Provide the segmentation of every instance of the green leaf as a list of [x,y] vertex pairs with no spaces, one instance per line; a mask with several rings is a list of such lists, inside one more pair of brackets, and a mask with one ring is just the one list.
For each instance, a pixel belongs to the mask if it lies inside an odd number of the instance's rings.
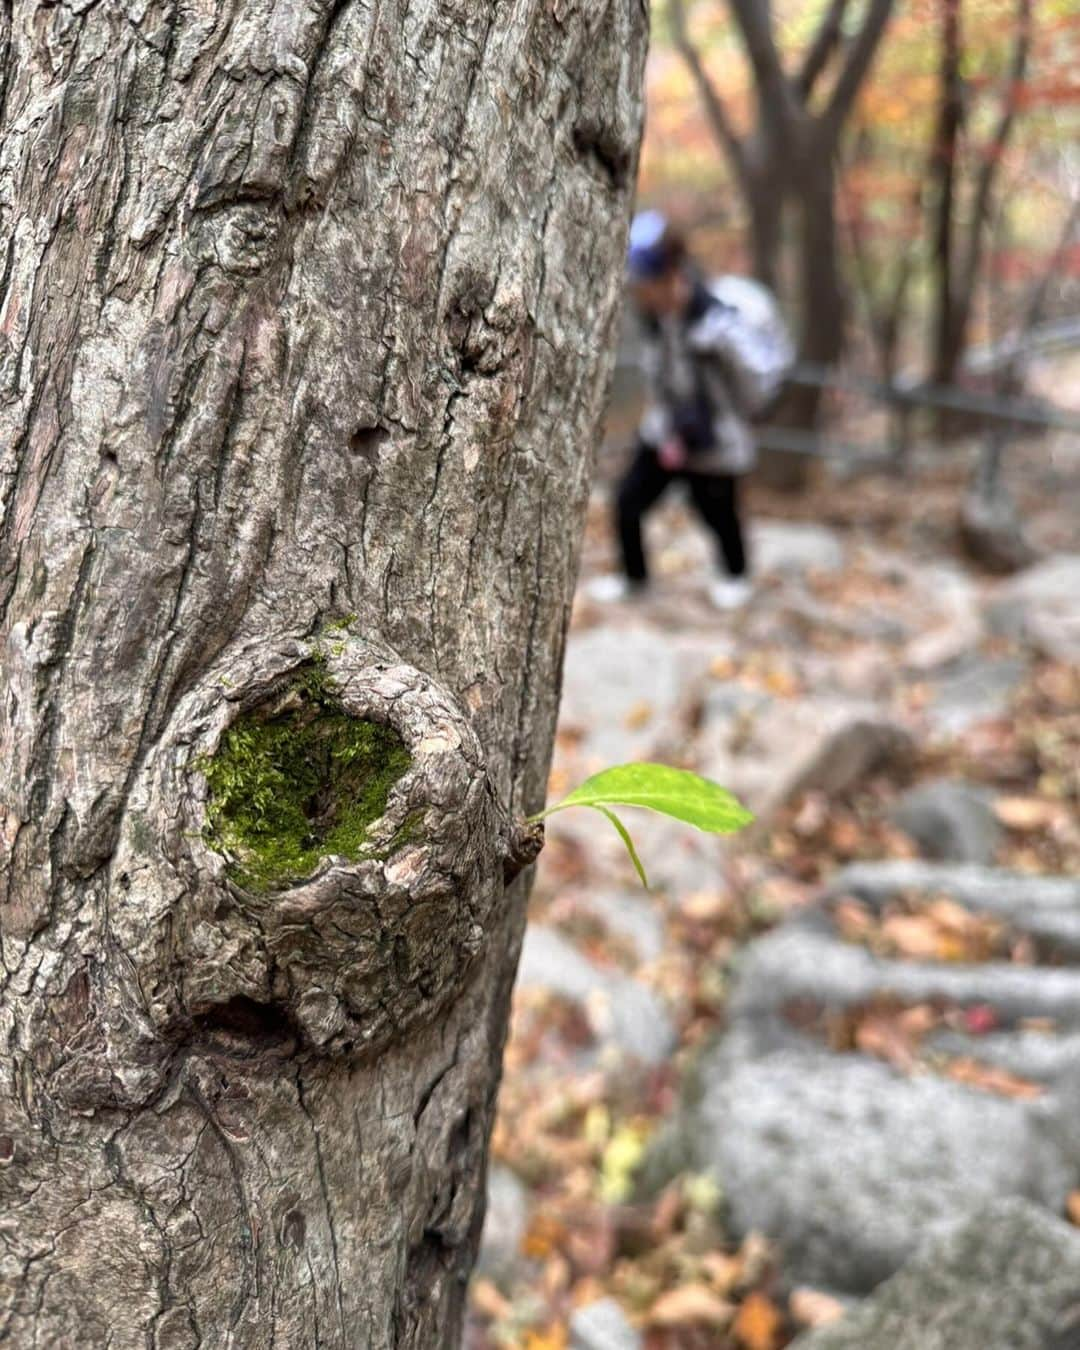
[[550,815],[574,806],[590,807],[604,814],[617,831],[644,886],[648,888],[646,874],[626,827],[610,808],[614,805],[643,807],[682,821],[709,833],[732,833],[750,823],[754,818],[731,793],[712,782],[688,771],[653,763],[634,763],[610,768],[592,776],[558,803],[531,817],[529,821],[539,821]]
[[649,885],[646,874],[631,837],[623,823],[616,814],[605,806],[597,805],[593,809],[597,810],[609,820],[619,835],[627,851],[644,888],[648,891]]
[[724,834],[735,832],[751,822],[754,816],[726,789],[689,771],[654,763],[633,763],[610,768],[593,775],[559,802],[532,818],[537,820],[573,806],[608,807],[618,805],[642,807],[683,821],[703,831]]

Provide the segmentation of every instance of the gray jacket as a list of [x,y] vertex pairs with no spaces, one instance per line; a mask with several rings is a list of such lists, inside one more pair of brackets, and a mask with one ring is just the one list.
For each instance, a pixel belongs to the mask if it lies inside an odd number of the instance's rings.
[[675,434],[681,436],[690,451],[690,466],[694,471],[734,474],[744,473],[754,466],[756,449],[750,419],[770,402],[780,388],[794,355],[788,331],[772,294],[759,283],[736,276],[723,276],[707,282],[696,282],[687,314],[642,322],[640,363],[648,385],[648,402],[638,432],[644,443],[656,447]]

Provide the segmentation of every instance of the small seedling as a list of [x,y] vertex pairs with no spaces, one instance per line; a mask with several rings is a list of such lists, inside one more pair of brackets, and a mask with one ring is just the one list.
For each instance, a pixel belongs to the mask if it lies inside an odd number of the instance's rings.
[[655,763],[631,763],[610,768],[593,775],[559,802],[529,818],[531,823],[574,806],[589,807],[602,813],[616,829],[644,886],[648,888],[647,877],[630,835],[623,823],[611,808],[615,806],[642,807],[685,822],[701,831],[718,834],[734,833],[752,822],[754,817],[729,791],[693,772]]

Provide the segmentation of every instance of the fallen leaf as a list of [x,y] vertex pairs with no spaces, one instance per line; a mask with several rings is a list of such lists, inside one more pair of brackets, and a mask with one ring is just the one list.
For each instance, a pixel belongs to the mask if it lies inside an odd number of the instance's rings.
[[946,1076],[958,1082],[998,1095],[1021,1100],[1030,1100],[1042,1096],[1045,1090],[1042,1085],[1022,1078],[996,1066],[988,1065],[967,1057],[961,1057],[951,1061],[946,1068]]
[[819,1290],[807,1287],[798,1287],[793,1290],[788,1301],[793,1319],[803,1327],[814,1328],[828,1325],[839,1320],[844,1314],[844,1305],[837,1299]]
[[772,1260],[773,1254],[771,1246],[766,1238],[758,1232],[751,1231],[741,1244],[738,1255],[741,1265],[741,1273],[740,1282],[745,1288],[757,1283],[761,1279]]
[[938,955],[941,935],[934,922],[925,916],[894,914],[886,917],[881,923],[881,936],[899,955],[912,959],[923,960],[935,960]]
[[962,1017],[965,1030],[972,1035],[984,1035],[996,1029],[998,1022],[997,1015],[993,1007],[987,1004],[979,1004],[964,1009]]
[[680,913],[692,922],[703,923],[712,923],[730,915],[732,910],[732,899],[727,893],[716,891],[697,891],[689,894],[679,904]]
[[470,1289],[470,1300],[473,1307],[483,1316],[493,1321],[499,1321],[507,1318],[514,1308],[511,1302],[502,1295],[492,1281],[482,1278],[477,1278],[472,1283]]
[[732,1304],[721,1298],[706,1285],[699,1283],[690,1283],[664,1293],[653,1304],[647,1316],[648,1324],[654,1327],[671,1328],[696,1324],[703,1324],[715,1327],[724,1327],[730,1322],[734,1309]]
[[534,1215],[521,1241],[520,1248],[522,1254],[532,1259],[545,1260],[557,1250],[566,1240],[567,1232],[565,1225],[549,1215],[539,1213]]
[[915,1064],[918,1050],[924,1037],[939,1021],[938,1015],[927,1005],[917,1005],[911,1008],[872,1008],[862,1016],[855,1027],[854,1044],[856,1049],[884,1060],[903,1072],[910,1072]]
[[525,1333],[522,1343],[523,1350],[565,1350],[568,1343],[568,1334],[565,1325],[561,1323],[555,1323],[541,1331],[530,1330]]
[[1035,797],[1006,797],[995,800],[994,811],[997,818],[1006,828],[1021,832],[1043,830],[1051,827],[1061,819],[1066,810],[1062,803]]
[[746,1350],[778,1350],[783,1332],[783,1318],[778,1309],[766,1295],[755,1289],[740,1306],[731,1328],[732,1333],[738,1344]]
[[653,707],[647,700],[637,700],[628,710],[623,718],[624,726],[629,730],[638,730],[644,727],[652,719],[654,711]]
[[869,910],[861,903],[853,899],[847,898],[839,900],[832,908],[834,921],[842,937],[849,941],[864,942],[874,929],[874,920]]
[[708,1252],[700,1259],[702,1269],[718,1292],[725,1295],[731,1292],[738,1284],[742,1277],[743,1263],[738,1257],[720,1252]]

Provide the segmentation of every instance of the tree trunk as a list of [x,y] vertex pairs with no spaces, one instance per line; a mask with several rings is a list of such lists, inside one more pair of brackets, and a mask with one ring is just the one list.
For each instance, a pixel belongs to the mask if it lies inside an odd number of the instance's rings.
[[931,378],[936,384],[952,383],[963,348],[967,298],[957,294],[954,261],[957,161],[964,114],[964,87],[962,73],[961,0],[942,0],[939,72],[939,102],[931,168],[934,197],[932,212],[933,253],[932,270],[934,285]]
[[786,196],[785,152],[771,143],[766,131],[760,129],[747,148],[748,167],[745,186],[746,204],[750,219],[750,246],[754,277],[777,294],[781,292],[780,259],[783,236],[783,214]]
[[0,790],[2,981],[0,985],[0,1340],[15,1347],[452,1346],[482,1214],[484,1160],[526,891],[510,878],[535,855],[536,839],[513,821],[543,799],[592,438],[602,406],[638,138],[646,17],[637,0],[525,0],[497,7],[460,0],[207,0],[46,6],[19,0],[0,7]]

